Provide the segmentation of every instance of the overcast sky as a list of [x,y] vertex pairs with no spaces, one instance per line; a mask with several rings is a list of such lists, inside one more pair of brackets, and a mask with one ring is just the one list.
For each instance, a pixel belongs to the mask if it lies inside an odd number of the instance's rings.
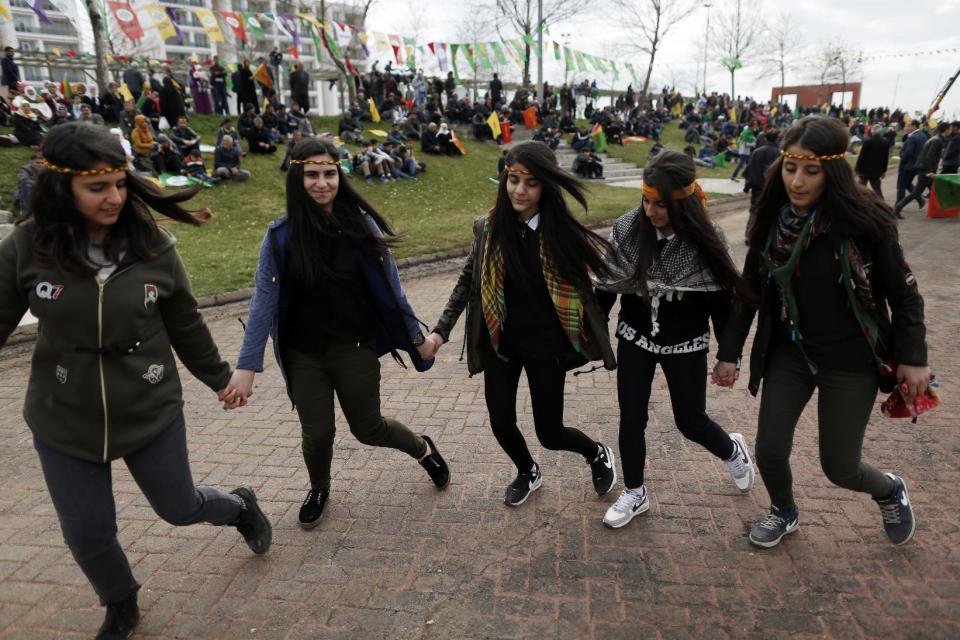
[[[745,4],[766,17],[787,9],[793,14],[801,43],[795,58],[797,69],[787,74],[787,84],[815,84],[817,75],[811,63],[822,43],[839,39],[864,53],[861,106],[894,105],[911,110],[926,110],[948,79],[960,69],[960,54],[954,52],[917,56],[870,59],[875,56],[960,48],[960,0],[919,1],[887,0],[795,0],[789,4],[758,0]],[[378,0],[368,15],[368,29],[407,36],[418,35],[423,43],[430,41],[463,42],[466,26],[478,15],[490,15],[490,11],[477,10],[484,0],[453,2],[446,0]],[[553,40],[562,41],[565,33],[572,49],[633,63],[646,70],[646,57],[625,52],[631,38],[607,0],[594,0],[595,10],[574,20],[549,26]],[[654,68],[652,88],[675,82],[686,95],[702,83],[703,51],[706,11],[701,7],[669,33]],[[763,77],[755,54],[752,60],[744,56],[744,68],[736,73],[736,93],[768,101],[772,86],[779,85],[779,78]],[[708,66],[707,86],[709,91],[730,92],[730,76],[711,54]],[[960,119],[960,79],[943,102],[940,118]],[[548,54],[546,77],[551,82],[563,82],[563,70]],[[611,80],[591,70],[588,74],[574,73],[571,77],[594,79],[608,87]],[[712,0],[711,16],[715,19],[718,12],[735,0]],[[461,75],[466,64],[460,61]]]

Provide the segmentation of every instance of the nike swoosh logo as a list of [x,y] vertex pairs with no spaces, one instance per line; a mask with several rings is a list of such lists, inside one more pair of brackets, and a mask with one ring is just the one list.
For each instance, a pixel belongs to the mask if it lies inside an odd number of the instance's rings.
[[900,501],[901,505],[905,506],[909,506],[909,501],[906,495],[902,495]]

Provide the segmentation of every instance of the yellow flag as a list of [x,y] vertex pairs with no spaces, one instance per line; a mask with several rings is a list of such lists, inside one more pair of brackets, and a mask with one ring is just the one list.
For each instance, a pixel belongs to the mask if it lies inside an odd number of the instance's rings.
[[145,8],[155,28],[157,28],[160,36],[163,40],[176,37],[176,30],[170,21],[168,16],[164,8],[158,5],[148,5]]
[[223,34],[216,18],[212,11],[204,9],[194,9],[195,12],[210,41],[213,42],[224,42]]
[[372,122],[376,123],[381,121],[381,118],[374,100],[374,99],[370,97],[369,102],[371,117]]
[[498,115],[494,110],[491,114],[486,121],[490,128],[494,139],[495,140],[500,137],[502,133]]
[[59,48],[55,47],[51,49],[51,54],[52,52],[55,56],[60,57],[61,55],[61,51]]
[[126,83],[122,83],[119,88],[119,92],[125,101],[135,102],[134,96]]
[[12,21],[12,17],[9,9],[7,5],[7,0],[0,0],[0,16],[3,16],[7,21]]

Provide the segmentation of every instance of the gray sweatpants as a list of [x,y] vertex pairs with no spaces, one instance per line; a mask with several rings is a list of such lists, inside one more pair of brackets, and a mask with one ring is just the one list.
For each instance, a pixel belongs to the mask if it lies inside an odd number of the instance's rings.
[[[116,509],[112,489],[111,464],[86,461],[56,451],[34,438],[46,482],[59,519],[66,544],[104,605],[121,601],[136,592],[140,585],[133,576],[128,560],[117,539]],[[147,446],[123,458],[128,469],[156,513],[171,525],[184,526],[200,522],[222,525],[233,523],[242,510],[242,501],[236,496],[211,487],[194,487],[188,460],[184,419],[182,415]]]

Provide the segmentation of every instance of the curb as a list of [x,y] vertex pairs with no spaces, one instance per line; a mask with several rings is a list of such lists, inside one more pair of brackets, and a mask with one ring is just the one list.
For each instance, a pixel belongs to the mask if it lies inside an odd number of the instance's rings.
[[[461,247],[439,252],[397,259],[398,268],[401,272],[428,265],[435,265],[468,256],[470,248],[470,244]],[[197,297],[198,306],[206,317],[215,315],[217,310],[228,305],[249,301],[253,294],[254,288],[247,288],[229,292]],[[711,216],[715,218],[727,215],[741,209],[743,205],[749,205],[749,195],[728,197],[710,207]],[[16,328],[6,341],[5,347],[33,341],[37,337],[38,322]],[[603,229],[611,227],[609,221],[589,223],[585,226],[591,229]],[[447,270],[459,268],[460,264],[451,264]]]

